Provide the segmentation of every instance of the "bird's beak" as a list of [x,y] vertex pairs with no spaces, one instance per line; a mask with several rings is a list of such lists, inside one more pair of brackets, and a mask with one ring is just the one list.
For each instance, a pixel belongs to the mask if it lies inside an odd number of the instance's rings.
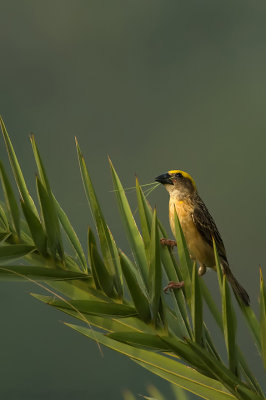
[[163,174],[155,178],[155,182],[156,181],[160,183],[165,185],[166,184],[174,185],[173,184],[173,183],[171,179],[171,177],[168,173],[164,173],[166,174]]

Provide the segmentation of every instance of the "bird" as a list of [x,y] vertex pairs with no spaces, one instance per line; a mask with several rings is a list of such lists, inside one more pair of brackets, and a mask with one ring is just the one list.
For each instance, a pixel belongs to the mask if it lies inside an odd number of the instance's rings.
[[[169,205],[169,217],[170,227],[175,237],[175,209],[178,216],[180,223],[187,245],[191,259],[198,262],[199,266],[198,273],[200,276],[205,274],[207,268],[216,269],[216,265],[213,246],[214,239],[220,261],[222,271],[231,285],[235,296],[246,306],[250,306],[250,299],[248,294],[235,277],[230,269],[223,241],[216,225],[204,202],[199,195],[195,182],[189,173],[179,170],[171,170],[155,178],[155,181],[161,183],[168,192],[170,196]],[[162,238],[161,243],[172,247],[176,245],[175,241]],[[170,282],[166,288],[179,288],[183,284]]]

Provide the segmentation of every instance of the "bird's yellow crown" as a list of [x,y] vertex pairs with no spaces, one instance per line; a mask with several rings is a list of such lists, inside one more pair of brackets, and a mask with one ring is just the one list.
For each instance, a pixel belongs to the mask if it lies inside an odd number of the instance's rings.
[[167,174],[171,174],[169,175],[174,174],[181,173],[183,176],[191,181],[195,189],[196,189],[196,184],[194,180],[191,176],[191,175],[184,171],[178,170],[171,170],[167,172],[169,173]]

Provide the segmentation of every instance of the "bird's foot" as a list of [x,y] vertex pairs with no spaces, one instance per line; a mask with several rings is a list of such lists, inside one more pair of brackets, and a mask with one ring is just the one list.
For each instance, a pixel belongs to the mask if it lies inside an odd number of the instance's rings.
[[177,247],[177,244],[175,240],[165,239],[167,238],[162,238],[161,237],[160,242],[163,246],[167,246],[172,250],[176,245]]
[[178,289],[182,288],[184,285],[184,281],[178,282],[170,281],[167,286],[163,289],[164,293],[167,293],[171,288],[171,290]]

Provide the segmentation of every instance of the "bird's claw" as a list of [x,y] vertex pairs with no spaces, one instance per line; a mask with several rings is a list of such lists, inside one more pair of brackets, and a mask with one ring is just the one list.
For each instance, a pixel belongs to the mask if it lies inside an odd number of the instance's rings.
[[162,238],[161,237],[160,242],[163,246],[167,246],[172,250],[176,245],[177,247],[177,244],[175,240],[165,239],[167,238]]
[[163,289],[164,293],[167,293],[171,288],[171,290],[178,289],[182,288],[184,285],[184,281],[177,282],[171,281],[170,281],[167,286]]

